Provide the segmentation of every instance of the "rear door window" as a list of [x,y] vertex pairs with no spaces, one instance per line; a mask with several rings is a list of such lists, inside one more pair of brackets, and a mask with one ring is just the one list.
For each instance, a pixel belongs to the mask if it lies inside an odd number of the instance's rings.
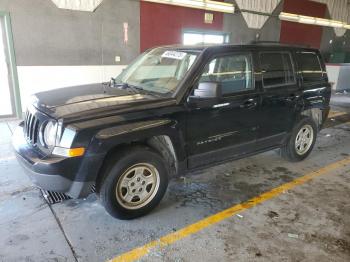
[[260,55],[260,59],[262,70],[263,81],[264,87],[276,87],[286,85],[294,84],[296,83],[293,65],[290,52],[261,52]]
[[303,80],[303,82],[308,83],[306,82],[322,81],[324,78],[324,73],[322,69],[320,60],[317,54],[313,52],[301,52],[297,53],[297,58],[298,66],[302,76]]

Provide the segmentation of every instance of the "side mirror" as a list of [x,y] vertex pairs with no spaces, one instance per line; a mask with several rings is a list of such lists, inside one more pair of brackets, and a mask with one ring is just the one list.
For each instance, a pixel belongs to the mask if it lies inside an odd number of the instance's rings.
[[263,72],[267,72],[269,69],[269,65],[267,64],[262,64],[261,67],[261,71]]
[[110,82],[110,87],[115,87],[116,83],[115,78],[111,77]]
[[197,87],[194,91],[194,95],[191,97],[202,99],[214,98],[218,98],[221,97],[221,87],[219,83],[217,82],[201,82],[203,83],[199,83],[198,88]]

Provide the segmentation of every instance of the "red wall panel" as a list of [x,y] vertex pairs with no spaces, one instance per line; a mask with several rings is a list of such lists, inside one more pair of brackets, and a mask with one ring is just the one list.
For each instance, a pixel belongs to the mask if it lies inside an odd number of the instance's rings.
[[182,30],[187,29],[212,30],[223,31],[223,13],[210,12],[214,14],[214,20],[212,24],[204,24],[204,15],[205,11],[197,9],[189,8],[146,2],[140,1],[140,46],[141,52],[149,48],[160,45],[177,44],[182,44]]
[[[315,48],[320,48],[323,30],[321,26],[308,25],[285,21],[282,21],[281,28],[280,40],[282,43],[293,44],[297,44],[308,45]],[[324,18],[326,14],[327,9],[327,5],[305,0],[285,0],[284,2],[283,11],[286,12],[297,14],[310,16]]]

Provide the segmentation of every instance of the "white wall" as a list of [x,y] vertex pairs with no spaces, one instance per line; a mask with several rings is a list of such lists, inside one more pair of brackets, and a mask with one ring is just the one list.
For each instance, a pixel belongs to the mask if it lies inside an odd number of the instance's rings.
[[25,110],[29,96],[34,93],[58,88],[88,84],[93,83],[101,83],[110,80],[111,77],[115,77],[127,66],[121,65],[116,66],[18,66],[17,69],[23,110]]

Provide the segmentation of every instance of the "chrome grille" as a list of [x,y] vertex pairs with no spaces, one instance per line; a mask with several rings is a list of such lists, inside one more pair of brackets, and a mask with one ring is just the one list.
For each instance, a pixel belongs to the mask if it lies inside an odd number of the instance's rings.
[[36,144],[38,140],[39,126],[39,120],[35,115],[28,111],[27,111],[25,115],[24,124],[24,133],[29,143],[30,142],[32,144]]

